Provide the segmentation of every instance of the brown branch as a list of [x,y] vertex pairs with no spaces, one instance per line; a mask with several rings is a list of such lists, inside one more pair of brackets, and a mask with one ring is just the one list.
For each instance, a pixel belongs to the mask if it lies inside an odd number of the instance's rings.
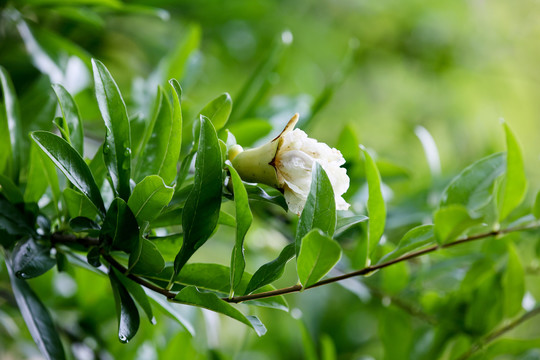
[[524,322],[539,314],[540,314],[540,306],[525,313],[521,316],[508,324],[500,328],[495,330],[486,336],[481,340],[472,345],[470,349],[457,360],[465,360],[469,358],[474,354],[482,349],[487,345],[506,333],[510,331],[518,326]]
[[441,245],[434,245],[424,249],[416,251],[388,261],[378,264],[372,266],[368,266],[359,270],[338,276],[325,279],[314,284],[304,288],[300,285],[264,292],[229,298],[221,298],[225,301],[235,303],[287,294],[302,291],[347,279],[353,277],[366,275],[383,268],[433,252],[442,249],[452,247],[457,245],[482,239],[514,232],[535,229],[540,226],[534,225],[496,230],[486,233],[469,236],[452,242]]

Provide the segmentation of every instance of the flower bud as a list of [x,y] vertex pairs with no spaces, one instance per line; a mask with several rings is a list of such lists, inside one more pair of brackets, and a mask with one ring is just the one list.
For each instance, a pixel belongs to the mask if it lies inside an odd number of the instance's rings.
[[313,162],[318,162],[323,168],[327,174],[334,190],[337,210],[347,210],[349,206],[341,196],[347,191],[350,182],[345,169],[340,167],[346,162],[341,153],[336,149],[310,138],[301,129],[294,129],[299,117],[296,113],[278,137],[268,143],[257,148],[244,151],[232,158],[232,164],[244,181],[262,183],[282,190],[290,211],[300,215],[302,211],[310,190]]

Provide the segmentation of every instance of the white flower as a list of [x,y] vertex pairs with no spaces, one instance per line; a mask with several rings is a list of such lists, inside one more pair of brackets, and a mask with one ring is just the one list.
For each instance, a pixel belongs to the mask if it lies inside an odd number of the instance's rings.
[[284,191],[284,195],[290,211],[295,213],[300,214],[304,206],[310,190],[312,175],[312,169],[315,161],[321,165],[329,178],[334,192],[337,210],[348,210],[349,204],[341,197],[348,189],[350,181],[345,169],[340,166],[346,163],[341,153],[336,148],[330,148],[327,144],[318,142],[314,139],[308,137],[306,133],[299,129],[296,129],[281,135],[281,144],[278,148],[274,162],[278,178],[278,184]]
[[233,165],[240,175],[246,181],[263,183],[282,190],[290,211],[300,215],[302,211],[310,191],[313,163],[318,162],[324,169],[333,187],[337,210],[347,210],[349,205],[341,196],[347,191],[350,182],[345,169],[340,166],[346,163],[341,153],[336,149],[308,137],[306,133],[299,129],[293,129],[298,119],[298,114],[294,115],[280,135],[270,142],[258,148],[245,151],[231,156]]

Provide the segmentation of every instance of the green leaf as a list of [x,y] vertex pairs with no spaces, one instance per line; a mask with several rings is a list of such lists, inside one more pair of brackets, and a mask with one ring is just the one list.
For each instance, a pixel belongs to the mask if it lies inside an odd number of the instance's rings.
[[[58,205],[61,195],[57,173],[54,165],[48,157],[47,158],[34,142],[31,145],[29,170],[27,176],[28,180],[24,195],[24,201],[37,203],[41,198],[45,192],[48,186],[50,185],[53,199],[52,200],[58,213],[59,212]],[[43,181],[45,179],[48,181]]]
[[[189,263],[184,266],[175,281],[175,285],[188,286],[195,286],[199,289],[217,292],[225,296],[230,295],[230,268],[223,265],[211,263]],[[272,297],[247,301],[246,304],[267,307],[281,310],[288,311],[288,304],[283,296],[276,296]],[[160,274],[150,274],[145,277],[157,283],[166,283],[170,278],[173,271],[173,266],[167,266]],[[244,272],[241,282],[236,289],[239,294],[243,294],[252,276],[251,274]],[[267,285],[260,288],[258,292],[271,291],[276,289],[272,285]]]
[[484,207],[491,201],[493,186],[496,179],[503,174],[506,168],[506,153],[497,153],[479,160],[466,168],[458,175],[454,178],[444,191],[441,198],[440,207],[447,206],[453,204],[460,204],[465,206],[472,216],[476,216],[480,210]]
[[210,119],[216,130],[219,130],[224,127],[228,120],[232,110],[232,99],[228,93],[223,93],[209,103],[200,111],[199,116],[205,116]]
[[382,257],[378,263],[383,263],[398,258],[407,253],[426,247],[427,245],[431,245],[435,243],[434,226],[429,224],[419,226],[412,229],[407,232],[400,241],[396,249]]
[[502,187],[502,198],[499,202],[499,218],[502,222],[523,200],[527,190],[527,181],[525,173],[522,151],[519,143],[509,126],[505,122],[503,125],[505,130],[507,150],[507,156],[506,175]]
[[525,272],[518,254],[515,247],[512,243],[508,243],[508,259],[505,270],[503,274],[502,281],[503,292],[504,296],[503,300],[504,312],[506,317],[511,317],[517,314],[522,308],[522,301],[525,294]]
[[288,210],[288,206],[284,197],[282,193],[275,189],[269,187],[266,189],[264,189],[260,186],[252,184],[244,183],[244,185],[247,191],[249,199],[254,200],[266,202],[279,206],[286,211]]
[[132,298],[129,293],[123,285],[118,279],[113,271],[109,272],[109,277],[115,300],[118,319],[118,337],[121,342],[126,343],[131,340],[138,330],[140,323],[140,319],[138,310]]
[[[34,229],[25,222],[24,216],[18,208],[14,206],[14,204],[0,196],[0,230],[4,231],[8,234],[18,236],[18,237],[22,236],[27,235],[31,236],[36,235]],[[3,241],[2,236],[0,236],[0,241],[4,246],[9,247]]]
[[231,215],[224,211],[220,211],[218,222],[218,224],[224,225],[232,227],[236,227],[237,225],[237,223],[235,217],[232,215]]
[[50,248],[37,244],[32,237],[23,242],[18,242],[16,247],[13,249],[12,258],[12,267],[16,276],[22,279],[28,279],[42,275],[56,265],[56,260],[50,256]]
[[369,218],[368,231],[367,251],[366,254],[369,259],[377,247],[377,246],[384,232],[386,217],[386,207],[382,193],[380,173],[373,159],[366,149],[362,147],[362,151],[365,158],[365,170],[368,187],[368,196],[367,206]]
[[216,132],[211,122],[202,115],[201,120],[199,141],[195,166],[195,175],[193,187],[186,201],[182,216],[182,224],[184,232],[184,237],[181,249],[175,259],[175,270],[172,281],[195,251],[207,241],[217,225],[221,203],[222,183],[222,173],[221,152]]
[[258,140],[266,136],[273,130],[273,126],[265,119],[254,118],[252,119],[245,119],[240,122],[237,122],[228,127],[231,133],[233,133],[237,141],[237,143],[243,146],[252,146]]
[[247,317],[231,305],[228,303],[222,300],[214,293],[203,293],[193,286],[188,286],[179,292],[174,299],[173,301],[188,305],[197,306],[223,314],[239,321],[252,328],[256,331],[257,335],[261,336],[265,334],[266,330],[263,325],[252,317]]
[[336,346],[331,336],[325,333],[323,334],[322,334],[320,339],[321,349],[321,360],[337,360]]
[[16,277],[8,259],[6,257],[5,261],[7,270],[11,281],[11,285],[15,299],[30,333],[41,353],[47,360],[60,360],[65,359],[63,347],[58,335],[58,332],[54,325],[49,312],[34,292],[26,282]]
[[361,215],[352,215],[354,216],[342,217],[338,217],[337,221],[336,230],[334,236],[336,237],[338,236],[350,228],[369,219],[367,216]]
[[382,291],[386,294],[391,295],[398,295],[401,291],[405,289],[409,283],[410,274],[409,265],[407,262],[403,261],[389,266],[381,272],[381,282],[380,286]]
[[143,310],[152,324],[156,323],[148,297],[141,286],[128,278],[119,272],[113,269],[115,273],[116,278],[120,281],[125,288],[137,302]]
[[[0,154],[0,171],[8,176],[16,184],[18,183],[21,164],[22,139],[22,125],[20,115],[20,111],[17,98],[12,81],[8,73],[4,67],[0,66],[0,83],[3,95],[3,108],[0,110],[3,114],[0,119],[4,120],[0,126],[0,139],[1,143]],[[6,165],[8,171],[4,172]]]
[[281,277],[284,271],[284,268],[288,261],[292,259],[295,255],[295,243],[291,243],[284,248],[276,259],[261,266],[253,275],[244,293],[246,295],[251,293],[265,285],[269,284]]
[[9,178],[1,174],[0,175],[0,190],[8,200],[14,204],[20,203],[24,203],[24,198],[22,193],[15,183]]
[[103,155],[114,189],[119,197],[126,201],[128,200],[130,193],[131,159],[131,141],[129,121],[126,106],[120,92],[118,87],[107,68],[98,60],[92,59],[96,96],[101,114],[103,118],[107,130],[105,144],[103,148]]
[[297,270],[300,282],[306,288],[316,283],[334,267],[341,258],[341,248],[337,242],[326,236],[318,229],[314,229],[307,234],[301,241],[301,247],[297,261]]
[[245,268],[244,247],[244,242],[245,236],[253,221],[253,217],[249,205],[247,192],[240,177],[232,165],[228,164],[227,167],[229,170],[233,186],[236,215],[236,222],[237,224],[235,245],[232,252],[231,261],[231,287],[233,294],[237,289],[237,288],[240,283]]
[[83,217],[94,219],[98,213],[98,211],[95,206],[86,196],[79,192],[75,190],[70,188],[66,188],[63,192],[64,198],[70,218]]
[[34,131],[31,135],[33,139],[62,172],[73,185],[79,189],[96,207],[102,216],[105,214],[105,208],[101,194],[95,182],[92,174],[87,164],[74,148],[69,145],[66,141],[51,133],[43,131]]
[[67,90],[61,84],[54,84],[52,87],[58,99],[63,118],[63,124],[60,128],[68,137],[64,139],[73,146],[82,157],[84,153],[83,151],[84,139],[83,126],[79,110],[74,100]]
[[160,273],[164,269],[165,263],[163,257],[155,244],[148,239],[142,238],[141,240],[140,254],[138,250],[133,252],[130,256],[129,261],[129,267],[133,273],[143,275]]
[[132,252],[138,245],[139,241],[139,229],[136,218],[123,199],[119,198],[115,198],[109,208],[104,219],[100,233],[100,239],[102,238],[116,249],[124,251],[128,253]]
[[463,205],[453,204],[437,210],[434,215],[434,229],[437,241],[440,244],[445,244],[454,240],[462,234],[468,229],[480,223],[482,218],[472,218],[467,210]]
[[193,336],[195,336],[195,329],[191,322],[183,315],[181,310],[186,306],[180,304],[176,304],[167,300],[167,299],[160,294],[148,289],[143,289],[146,293],[148,297],[154,301],[154,303],[176,320]]
[[137,219],[138,224],[142,227],[145,222],[149,222],[156,218],[160,214],[163,209],[171,200],[175,189],[166,185],[161,177],[157,175],[152,175],[146,177],[136,185],[128,201],[128,205]]
[[295,239],[295,252],[297,257],[301,247],[301,242],[305,235],[309,233],[312,229],[319,229],[331,237],[334,233],[336,226],[336,207],[334,194],[332,185],[326,173],[322,167],[318,162],[314,162],[314,168],[312,174],[312,179],[309,193],[305,205],[298,222]]
[[71,218],[69,222],[70,228],[75,232],[90,232],[98,230],[100,230],[100,227],[96,222],[89,218],[81,216]]
[[137,173],[137,179],[142,179],[143,177],[156,174],[162,177],[166,184],[171,184],[174,180],[176,176],[176,168],[180,152],[182,137],[181,88],[176,80],[171,80],[170,84],[173,94],[173,107],[163,89],[159,86],[156,114],[153,119],[148,128],[146,138],[143,144],[143,150],[138,162]]

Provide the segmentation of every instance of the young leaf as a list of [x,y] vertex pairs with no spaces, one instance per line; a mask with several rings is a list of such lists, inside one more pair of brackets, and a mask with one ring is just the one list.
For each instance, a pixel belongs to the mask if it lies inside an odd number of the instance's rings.
[[213,100],[204,107],[199,114],[199,116],[205,116],[210,119],[216,130],[217,131],[224,127],[228,120],[232,110],[232,99],[228,93],[224,93],[219,96]]
[[386,206],[382,195],[381,182],[381,178],[377,167],[371,156],[365,148],[361,148],[365,158],[365,170],[368,187],[369,197],[367,202],[367,206],[369,218],[367,249],[367,256],[369,258],[376,248],[384,232],[386,217]]
[[489,203],[492,198],[492,191],[494,182],[499,176],[503,174],[506,168],[506,153],[497,153],[479,160],[466,168],[458,175],[454,178],[444,191],[441,198],[440,207],[442,207],[453,204],[460,204],[465,206],[472,216],[476,216],[479,210]]
[[445,244],[454,240],[471,227],[480,223],[482,218],[472,218],[464,206],[456,204],[453,204],[437,210],[434,215],[434,229],[437,241],[440,244]]
[[305,205],[298,222],[295,239],[295,252],[297,256],[300,250],[301,242],[305,235],[315,228],[319,229],[331,237],[334,233],[336,226],[336,207],[334,194],[332,185],[326,173],[322,167],[318,162],[314,162],[314,168],[312,174],[312,180],[310,190]]
[[[0,139],[1,143],[0,154],[0,172],[7,174],[17,185],[19,178],[19,174],[21,163],[22,139],[22,126],[18,102],[12,81],[8,73],[4,67],[0,66],[0,83],[3,95],[3,109],[0,109],[4,115],[0,119],[5,119],[5,123],[0,124]],[[6,165],[8,165],[8,172],[3,172]]]
[[119,340],[124,343],[129,342],[137,332],[140,324],[140,319],[138,310],[132,298],[129,293],[123,285],[118,279],[113,271],[109,271],[109,277],[115,300],[119,326],[118,333]]
[[38,244],[31,238],[23,242],[18,242],[12,253],[12,267],[16,276],[22,279],[29,279],[43,274],[56,265],[56,260],[50,256],[50,249],[44,246]]
[[113,269],[116,277],[122,284],[125,288],[137,302],[146,314],[149,320],[153,325],[156,321],[153,315],[152,308],[148,299],[148,298],[141,285],[138,284],[128,278],[119,272]]
[[9,275],[14,296],[20,311],[31,335],[43,356],[49,360],[61,360],[65,359],[65,355],[62,344],[59,338],[58,333],[55,327],[48,311],[37,296],[26,282],[16,277],[8,259],[6,257],[5,263]]
[[173,196],[174,188],[166,185],[161,177],[157,175],[152,175],[146,177],[136,185],[128,201],[128,205],[137,219],[138,224],[142,227],[145,222],[149,222],[158,216],[164,207],[169,203]]
[[125,202],[120,198],[115,198],[109,208],[104,219],[100,233],[100,238],[102,238],[109,243],[116,249],[124,251],[128,253],[132,252],[138,245],[139,241],[139,228],[135,216]]
[[244,293],[246,295],[251,293],[265,285],[269,284],[278,279],[283,274],[285,265],[295,256],[295,249],[296,245],[295,243],[291,243],[284,248],[276,259],[263,265],[256,271],[248,284]]
[[211,122],[202,115],[201,120],[199,141],[195,166],[195,175],[193,187],[186,201],[182,216],[182,224],[184,232],[184,237],[181,249],[175,259],[175,270],[171,282],[195,251],[207,241],[217,225],[221,203],[222,181],[222,172],[221,153],[216,132]]
[[396,249],[381,258],[378,263],[383,263],[398,258],[403,255],[412,251],[422,248],[435,242],[434,227],[432,224],[418,226],[412,229],[407,232],[400,241]]
[[149,126],[146,137],[142,148],[143,150],[138,162],[137,173],[137,179],[141,179],[146,176],[156,174],[162,177],[166,184],[171,184],[174,180],[176,176],[176,167],[180,153],[182,137],[181,87],[175,80],[171,80],[170,84],[173,94],[173,107],[163,89],[159,86],[157,112]]
[[69,180],[76,187],[96,206],[101,215],[105,215],[105,209],[102,197],[89,168],[86,163],[73,147],[70,146],[66,141],[51,133],[43,131],[36,131],[30,134],[33,139]]
[[505,130],[507,149],[507,155],[506,176],[503,185],[503,193],[502,198],[499,203],[499,218],[502,222],[523,200],[527,189],[527,180],[525,174],[524,163],[521,148],[515,136],[509,126],[505,122],[503,125]]
[[117,85],[106,67],[98,60],[92,59],[96,96],[101,114],[107,128],[105,144],[103,148],[103,156],[114,188],[119,197],[126,201],[128,200],[130,193],[131,159],[131,141],[129,121],[126,106]]
[[232,293],[235,292],[242,278],[245,267],[244,250],[244,239],[247,232],[252,223],[253,217],[249,206],[247,192],[240,177],[234,168],[229,164],[226,166],[229,170],[233,186],[236,211],[236,221],[237,225],[236,234],[236,239],[231,258],[231,285]]
[[302,239],[300,252],[297,261],[297,270],[300,282],[306,288],[314,284],[330,271],[337,263],[341,257],[341,248],[337,242],[326,236],[317,229],[311,231]]
[[525,273],[521,261],[513,244],[509,242],[508,249],[508,259],[505,271],[502,278],[502,284],[504,297],[503,300],[504,312],[506,317],[511,317],[517,314],[522,308],[522,301],[525,294]]
[[67,90],[61,84],[54,84],[52,87],[58,99],[63,118],[62,130],[68,136],[64,139],[73,146],[82,157],[84,153],[83,150],[84,141],[83,126],[79,110],[74,100]]
[[350,228],[369,219],[367,216],[361,215],[352,215],[354,216],[345,217],[341,217],[337,219],[336,231],[335,232],[335,237],[339,236],[341,234]]
[[179,292],[174,299],[175,302],[204,308],[223,314],[241,322],[255,330],[257,335],[261,336],[265,334],[266,330],[260,322],[252,317],[248,318],[230,304],[222,300],[214,293],[203,293],[193,286],[188,286]]

